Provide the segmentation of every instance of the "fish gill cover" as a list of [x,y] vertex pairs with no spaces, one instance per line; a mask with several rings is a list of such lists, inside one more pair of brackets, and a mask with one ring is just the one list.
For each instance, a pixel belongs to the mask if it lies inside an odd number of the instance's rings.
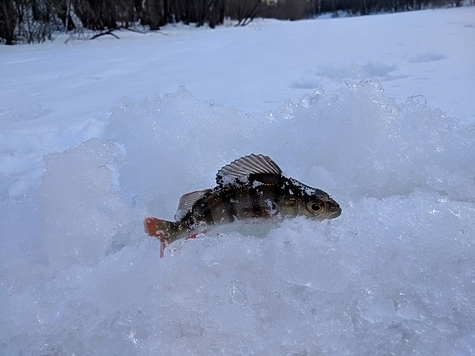
[[[95,354],[162,355],[257,354],[294,355],[397,354],[470,355],[475,353],[475,166],[475,127],[464,125],[427,105],[422,95],[408,98],[406,104],[397,104],[387,97],[378,82],[360,82],[329,93],[321,91],[303,97],[299,103],[287,102],[277,110],[246,115],[236,109],[198,100],[183,87],[175,93],[140,101],[125,99],[113,110],[104,139],[92,139],[68,151],[47,155],[45,172],[37,195],[11,207],[1,207],[21,227],[19,234],[40,230],[42,235],[15,240],[12,236],[1,251],[2,307],[0,314],[0,351],[4,354]],[[177,243],[161,261],[158,257],[159,242],[144,235],[142,221],[149,214],[172,219],[180,195],[214,185],[215,171],[235,159],[252,152],[271,156],[287,175],[328,192],[341,204],[344,213],[335,221],[319,223],[303,218],[289,219],[262,234],[237,230]]]

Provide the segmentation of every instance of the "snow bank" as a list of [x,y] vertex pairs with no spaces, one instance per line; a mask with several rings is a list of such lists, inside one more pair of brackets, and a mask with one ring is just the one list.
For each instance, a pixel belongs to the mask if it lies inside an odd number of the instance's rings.
[[[395,354],[474,355],[475,349],[475,165],[474,125],[466,126],[427,106],[422,96],[410,97],[404,105],[398,105],[386,96],[378,82],[357,82],[333,92],[318,91],[297,103],[287,102],[277,110],[246,115],[235,109],[197,99],[185,89],[139,102],[125,98],[113,111],[104,137],[92,139],[64,152],[46,155],[46,171],[36,195],[3,201],[0,211],[6,217],[1,230],[11,232],[2,242],[0,272],[2,276],[0,323],[0,351],[4,354],[161,354],[165,355],[254,354],[296,355]],[[141,220],[148,215],[172,219],[181,193],[212,187],[217,169],[239,157],[253,152],[269,155],[281,166],[285,174],[331,194],[344,210],[339,218],[323,224],[301,218],[287,220],[263,233],[229,229],[217,238],[211,234],[170,246],[163,260],[158,258],[158,242],[145,236]]]

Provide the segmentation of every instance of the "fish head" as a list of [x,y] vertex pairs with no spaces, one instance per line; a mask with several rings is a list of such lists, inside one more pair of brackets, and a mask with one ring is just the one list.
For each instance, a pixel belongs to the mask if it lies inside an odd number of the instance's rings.
[[283,198],[278,205],[278,209],[283,215],[291,217],[294,216],[304,216],[322,221],[326,219],[331,219],[339,217],[341,214],[341,209],[338,203],[334,200],[324,191],[307,186],[291,178],[284,189],[285,192]]
[[341,214],[341,209],[338,203],[329,196],[329,195],[325,193],[323,194],[316,194],[310,195],[303,199],[299,205],[300,214],[311,218],[315,218],[320,221],[327,219],[333,219],[339,217]]
[[296,196],[288,197],[277,204],[277,210],[283,215],[289,217],[304,216],[321,221],[328,219],[337,218],[341,213],[341,209],[338,203],[329,196],[320,194],[314,194],[316,195]]

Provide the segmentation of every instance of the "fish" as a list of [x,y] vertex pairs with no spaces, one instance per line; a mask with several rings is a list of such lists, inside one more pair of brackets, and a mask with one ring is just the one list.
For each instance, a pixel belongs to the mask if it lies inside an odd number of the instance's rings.
[[252,219],[279,219],[303,216],[321,221],[339,217],[342,211],[338,203],[322,190],[310,187],[294,179],[283,176],[280,168],[270,157],[260,154],[252,154],[240,158],[225,166],[218,171],[216,177],[216,188],[187,193],[180,198],[178,208],[174,222],[153,217],[149,217],[144,220],[145,233],[160,240],[160,257],[163,257],[165,248],[171,243],[183,237],[194,238],[199,232],[205,232],[214,225],[230,223],[237,221]]

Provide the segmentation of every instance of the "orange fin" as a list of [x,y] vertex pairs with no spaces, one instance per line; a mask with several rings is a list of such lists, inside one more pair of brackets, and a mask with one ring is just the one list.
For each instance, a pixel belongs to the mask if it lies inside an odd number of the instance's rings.
[[150,236],[155,237],[160,240],[160,258],[164,258],[164,251],[168,244],[165,234],[163,230],[167,222],[166,221],[151,217],[149,217],[144,220],[144,224],[145,232]]
[[165,221],[155,218],[151,217],[147,217],[144,221],[145,232],[150,236],[157,237],[159,237],[162,231],[163,227],[163,222]]

